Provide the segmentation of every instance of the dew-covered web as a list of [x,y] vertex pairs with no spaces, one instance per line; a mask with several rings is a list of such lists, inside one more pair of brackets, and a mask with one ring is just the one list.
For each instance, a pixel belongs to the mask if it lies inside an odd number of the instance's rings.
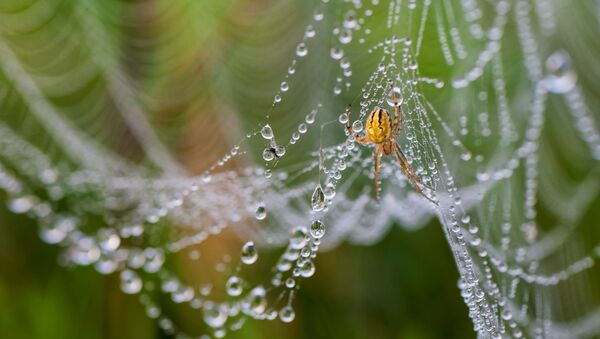
[[[25,8],[16,5],[2,13],[1,68],[0,185],[6,193],[9,210],[38,220],[40,239],[63,248],[58,262],[68,266],[93,266],[101,274],[118,274],[122,292],[136,295],[164,331],[183,337],[222,336],[241,327],[247,319],[294,321],[294,298],[305,280],[316,274],[316,255],[345,241],[368,246],[382,238],[393,224],[416,230],[434,217],[440,222],[460,274],[458,287],[476,331],[481,337],[588,337],[600,334],[600,303],[597,292],[598,273],[593,268],[600,256],[600,239],[582,236],[590,231],[582,220],[598,199],[600,146],[597,117],[592,114],[599,104],[590,87],[599,76],[597,69],[578,69],[577,64],[597,66],[598,47],[581,38],[587,26],[598,30],[598,5],[551,2],[547,0],[487,1],[324,1],[316,5],[270,107],[261,119],[200,175],[188,175],[162,140],[169,140],[150,122],[150,104],[123,69],[135,59],[136,38],[131,36],[131,56],[114,49],[111,32],[120,24],[119,10],[134,11],[145,5],[110,2],[106,7],[86,2],[74,5],[65,25],[54,16],[58,2],[40,0]],[[363,134],[366,117],[376,106],[394,112],[393,92],[399,96],[405,124],[397,141],[415,172],[430,189],[423,190],[429,201],[414,189],[394,157],[384,157],[380,175],[380,201],[375,200],[373,146],[360,146],[346,130],[347,120],[355,132]],[[201,314],[209,333],[193,333],[173,320],[173,308]],[[183,257],[211,268],[200,284],[177,264]],[[244,244],[215,259],[211,254],[221,238],[236,234]],[[136,160],[113,141],[114,135],[129,135],[144,157]],[[164,17],[185,11],[201,16],[202,8],[190,2],[163,6]],[[64,67],[70,53],[84,53],[77,64]],[[47,40],[37,54],[29,55],[37,39]],[[279,253],[275,259],[259,255],[263,249]],[[263,267],[263,275],[247,274],[258,265]],[[169,57],[155,61],[169,70]],[[541,208],[552,220],[536,218]],[[314,73],[308,85],[300,75]],[[191,86],[183,96],[198,96]],[[232,161],[243,158],[243,165],[231,166]],[[42,55],[56,54],[52,62]],[[285,103],[304,103],[290,108]]]

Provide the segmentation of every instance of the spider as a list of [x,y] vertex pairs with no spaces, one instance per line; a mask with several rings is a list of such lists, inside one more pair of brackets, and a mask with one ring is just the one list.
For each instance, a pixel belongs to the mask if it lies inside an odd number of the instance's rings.
[[375,107],[368,116],[366,123],[366,134],[361,136],[351,129],[350,121],[351,106],[348,106],[346,128],[351,135],[355,138],[357,142],[363,145],[374,144],[375,148],[374,155],[375,197],[379,201],[379,173],[382,155],[388,156],[394,154],[398,160],[401,168],[407,178],[416,191],[433,203],[437,205],[437,203],[427,196],[419,185],[427,188],[431,190],[431,187],[424,183],[411,167],[409,163],[396,140],[400,133],[403,123],[403,115],[395,92],[392,88],[392,94],[394,106],[394,117],[392,122],[390,114],[387,110],[379,107]]

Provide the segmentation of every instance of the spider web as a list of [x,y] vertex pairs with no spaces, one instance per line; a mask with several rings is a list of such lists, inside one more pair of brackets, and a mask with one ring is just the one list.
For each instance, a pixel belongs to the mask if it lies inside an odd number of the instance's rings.
[[[430,1],[373,0],[310,4],[312,14],[301,35],[270,107],[247,107],[245,99],[274,91],[234,67],[287,58],[283,53],[265,53],[262,44],[289,46],[289,39],[273,42],[271,30],[295,24],[281,15],[266,14],[254,39],[220,56],[203,56],[202,67],[222,67],[200,79],[184,76],[199,47],[217,45],[209,34],[219,22],[212,14],[238,13],[237,2],[210,4],[210,10],[192,2],[161,2],[145,3],[32,1],[29,5],[9,2],[2,9],[1,71],[0,181],[10,211],[36,219],[42,241],[62,247],[61,262],[67,265],[93,265],[100,274],[119,274],[123,292],[136,295],[164,331],[183,337],[193,336],[173,319],[162,297],[190,312],[200,312],[214,338],[240,328],[247,319],[293,321],[293,300],[303,282],[318,270],[314,263],[316,255],[345,241],[366,246],[379,241],[393,224],[415,230],[434,218],[439,220],[461,276],[457,284],[479,337],[588,337],[600,334],[600,311],[594,266],[600,255],[600,244],[583,219],[594,208],[599,190],[600,137],[593,111],[598,105],[593,85],[598,76],[595,58],[598,49],[586,35],[599,27],[594,3],[560,4],[543,0],[434,2]],[[356,144],[345,132],[347,104],[352,103],[351,128],[361,133],[366,115],[377,105],[392,111],[390,80],[401,97],[405,122],[398,142],[415,172],[434,190],[429,193],[440,205],[433,205],[413,190],[394,159],[384,159],[380,175],[381,201],[373,200],[373,149]],[[234,102],[220,102],[194,89],[199,81],[212,81],[230,92]],[[179,267],[183,256],[215,269],[202,284]],[[245,242],[241,248],[225,248],[237,254],[215,258],[204,255],[233,233]],[[204,147],[178,144],[177,134],[198,133],[189,129],[205,131]],[[190,158],[219,158],[210,166],[199,169],[196,162],[183,167],[174,154],[188,154]],[[247,271],[259,264],[273,267],[267,278],[254,279]],[[258,254],[262,248],[277,248],[280,255],[269,265]],[[226,133],[215,127],[214,119],[232,128]],[[293,11],[292,5],[280,4],[273,11]],[[208,105],[209,119],[194,111]],[[160,29],[154,37],[145,36],[147,27]],[[541,209],[553,220],[538,220]]]

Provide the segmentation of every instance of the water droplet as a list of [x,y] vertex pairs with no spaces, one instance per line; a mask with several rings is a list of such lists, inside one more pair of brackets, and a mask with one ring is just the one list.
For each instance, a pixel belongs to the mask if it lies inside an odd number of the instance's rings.
[[462,151],[461,158],[463,161],[467,161],[471,159],[472,157],[472,155],[470,151],[466,150],[463,153]]
[[287,278],[285,284],[287,288],[294,288],[296,284],[295,279],[294,279],[291,277]]
[[325,232],[325,227],[321,221],[322,220],[316,220],[312,222],[310,232],[313,238],[318,239],[322,238],[324,236]]
[[316,11],[313,16],[315,21],[319,21],[323,20],[324,16],[324,14],[320,11]]
[[128,269],[121,272],[120,275],[121,284],[120,287],[123,292],[127,294],[135,294],[141,291],[142,285],[142,281],[137,274],[133,271]]
[[279,145],[274,148],[275,155],[279,158],[283,157],[284,156],[286,152],[286,148],[283,146]]
[[248,241],[243,247],[241,253],[241,259],[244,264],[249,265],[253,264],[257,261],[258,257],[258,254],[255,247],[254,243],[252,241]]
[[348,121],[348,114],[346,113],[341,113],[338,119],[338,121],[342,124],[346,124]]
[[227,320],[228,316],[225,310],[211,302],[205,302],[203,310],[203,318],[207,325],[213,328],[219,328],[223,326]]
[[269,124],[265,124],[261,130],[261,134],[264,139],[270,140],[273,138],[274,134],[272,129],[270,125]]
[[350,12],[347,12],[344,18],[343,25],[346,28],[351,29],[357,27],[358,23],[356,18],[356,14],[352,11],[348,11]]
[[333,89],[333,94],[337,96],[341,94],[342,90],[340,86],[339,85],[335,85]]
[[119,247],[121,240],[114,230],[110,229],[103,229],[99,231],[100,242],[100,246],[104,251],[111,252],[115,251]]
[[566,93],[572,90],[576,84],[577,76],[575,72],[573,71],[569,54],[563,50],[559,50],[548,57],[546,61],[546,68],[548,75],[543,80],[544,87],[549,91],[555,93]]
[[258,207],[255,213],[255,216],[257,220],[263,220],[265,219],[267,215],[266,210],[264,206],[258,206]]
[[275,152],[273,148],[269,147],[268,147],[263,150],[263,154],[262,156],[265,161],[272,161],[275,157]]
[[345,44],[347,44],[351,42],[352,40],[352,33],[350,30],[346,29],[340,33],[339,39],[340,43]]
[[288,91],[289,88],[289,84],[285,81],[281,83],[280,87],[281,91],[285,92]]
[[305,122],[308,124],[313,124],[315,121],[315,119],[317,112],[316,110],[312,110],[305,118]]
[[352,130],[356,133],[358,133],[362,131],[363,130],[363,126],[362,121],[358,120],[356,120],[352,125]]
[[387,97],[386,99],[387,103],[390,107],[394,107],[395,105],[394,96],[396,97],[397,105],[401,105],[403,103],[403,99],[401,91],[402,90],[398,87],[393,87],[393,89],[389,92]]
[[347,57],[343,57],[340,61],[340,67],[343,69],[347,69],[349,68],[351,64],[349,59]]
[[281,95],[278,94],[274,96],[274,102],[277,103],[281,102],[282,98],[281,99]]
[[236,276],[231,276],[227,281],[226,286],[227,294],[231,296],[240,296],[243,290],[242,286],[241,279]]
[[313,211],[317,212],[323,210],[325,207],[325,196],[320,184],[315,188],[315,189],[312,195],[311,200],[311,207]]
[[314,275],[315,271],[316,271],[315,266],[312,261],[308,260],[307,260],[299,267],[300,269],[300,275],[303,277],[308,278]]
[[[324,194],[326,199],[333,199],[336,193],[335,187],[332,185],[330,184],[326,186],[324,190]],[[345,162],[341,162],[341,160],[338,166],[339,169],[342,170],[346,168]]]
[[307,125],[305,123],[301,123],[298,127],[298,133],[299,131],[302,135],[303,134],[307,132]]
[[267,305],[268,305],[266,297],[266,290],[261,286],[256,286],[250,293],[248,297],[245,301],[243,305],[245,311],[255,316],[259,315],[265,312]]
[[312,25],[308,25],[306,30],[305,33],[306,38],[311,38],[315,36],[316,35],[316,31]]
[[303,57],[307,55],[308,51],[306,44],[303,42],[302,42],[298,44],[296,50],[296,55],[300,57]]
[[143,251],[146,258],[144,266],[144,270],[149,273],[153,273],[159,271],[162,266],[165,260],[164,254],[162,250],[154,248],[147,248]]
[[335,48],[331,48],[330,53],[331,58],[335,60],[339,60],[343,57],[344,53],[344,51],[343,49],[334,47]]
[[16,214],[22,214],[28,212],[34,205],[34,201],[33,197],[27,196],[23,197],[21,197],[13,199],[8,202],[8,207],[10,211]]
[[307,241],[307,236],[308,232],[306,228],[302,226],[297,226],[299,227],[295,227],[292,231],[292,236],[290,239],[290,247],[293,249],[298,250],[302,248],[306,245]]
[[290,306],[286,306],[279,311],[279,316],[282,322],[289,323],[293,321],[295,317],[295,313],[292,307]]
[[305,246],[305,247],[301,249],[300,253],[301,257],[306,258],[310,257],[312,253],[310,248]]

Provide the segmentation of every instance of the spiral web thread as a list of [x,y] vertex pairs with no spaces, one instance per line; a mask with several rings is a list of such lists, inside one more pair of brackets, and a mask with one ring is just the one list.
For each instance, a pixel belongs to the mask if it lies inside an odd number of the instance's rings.
[[[597,30],[599,19],[589,4],[555,4],[546,0],[526,1],[388,1],[373,0],[318,4],[271,106],[260,127],[251,132],[200,176],[189,175],[176,161],[151,124],[129,76],[125,74],[111,40],[111,22],[120,20],[116,12],[145,6],[109,2],[105,7],[89,2],[73,5],[65,18],[53,15],[60,7],[60,1],[38,1],[29,6],[9,8],[2,13],[1,63],[0,185],[6,193],[9,210],[38,220],[41,240],[64,248],[60,261],[66,265],[93,265],[100,274],[119,273],[123,292],[137,295],[164,331],[183,337],[194,336],[175,322],[158,298],[169,295],[171,302],[199,309],[214,338],[240,328],[248,318],[293,321],[293,299],[302,281],[314,275],[317,251],[332,248],[344,241],[365,245],[375,243],[395,223],[414,230],[435,216],[440,222],[460,273],[459,288],[479,337],[541,337],[592,336],[600,334],[600,302],[594,295],[594,266],[600,255],[599,239],[583,238],[582,220],[599,193],[600,135],[592,111],[599,105],[586,88],[597,70],[582,75],[573,67],[597,51],[577,40],[562,46],[555,33],[579,15]],[[352,128],[361,134],[366,116],[377,105],[393,112],[392,90],[399,95],[405,122],[398,143],[419,177],[434,189],[424,192],[440,205],[432,204],[413,190],[394,159],[385,159],[380,174],[381,200],[376,203],[373,190],[373,147],[357,145],[344,129],[348,116],[337,97],[353,93]],[[180,253],[202,262],[202,244],[227,230],[232,229],[247,241],[239,259],[228,256],[215,266],[224,283],[194,286],[170,264]],[[306,112],[296,109],[283,120],[280,107],[300,92],[298,76],[309,61],[328,64],[335,81],[325,81],[328,93]],[[269,277],[254,283],[244,277],[246,266],[257,264],[259,247],[284,248]],[[146,161],[132,161],[111,142],[111,135],[132,134]],[[199,15],[203,8],[184,2],[163,6],[158,18],[186,10]],[[577,140],[561,145],[560,156],[541,141],[558,133]],[[84,53],[81,62],[54,75],[47,67],[64,63],[70,53]],[[263,158],[256,164],[228,170],[230,160],[255,155]],[[27,56],[37,39],[45,40],[39,55],[56,54],[53,62]],[[559,156],[576,167],[578,181],[559,171]],[[542,225],[536,217],[542,207],[557,219]],[[427,70],[428,60],[442,61],[437,73]],[[376,31],[390,32],[383,41],[372,41]],[[376,56],[380,61],[373,65],[360,55]],[[83,92],[76,101],[56,99]],[[576,48],[586,51],[575,56],[566,51]],[[107,106],[115,107],[112,115],[103,114]],[[570,300],[559,297],[569,290]]]

